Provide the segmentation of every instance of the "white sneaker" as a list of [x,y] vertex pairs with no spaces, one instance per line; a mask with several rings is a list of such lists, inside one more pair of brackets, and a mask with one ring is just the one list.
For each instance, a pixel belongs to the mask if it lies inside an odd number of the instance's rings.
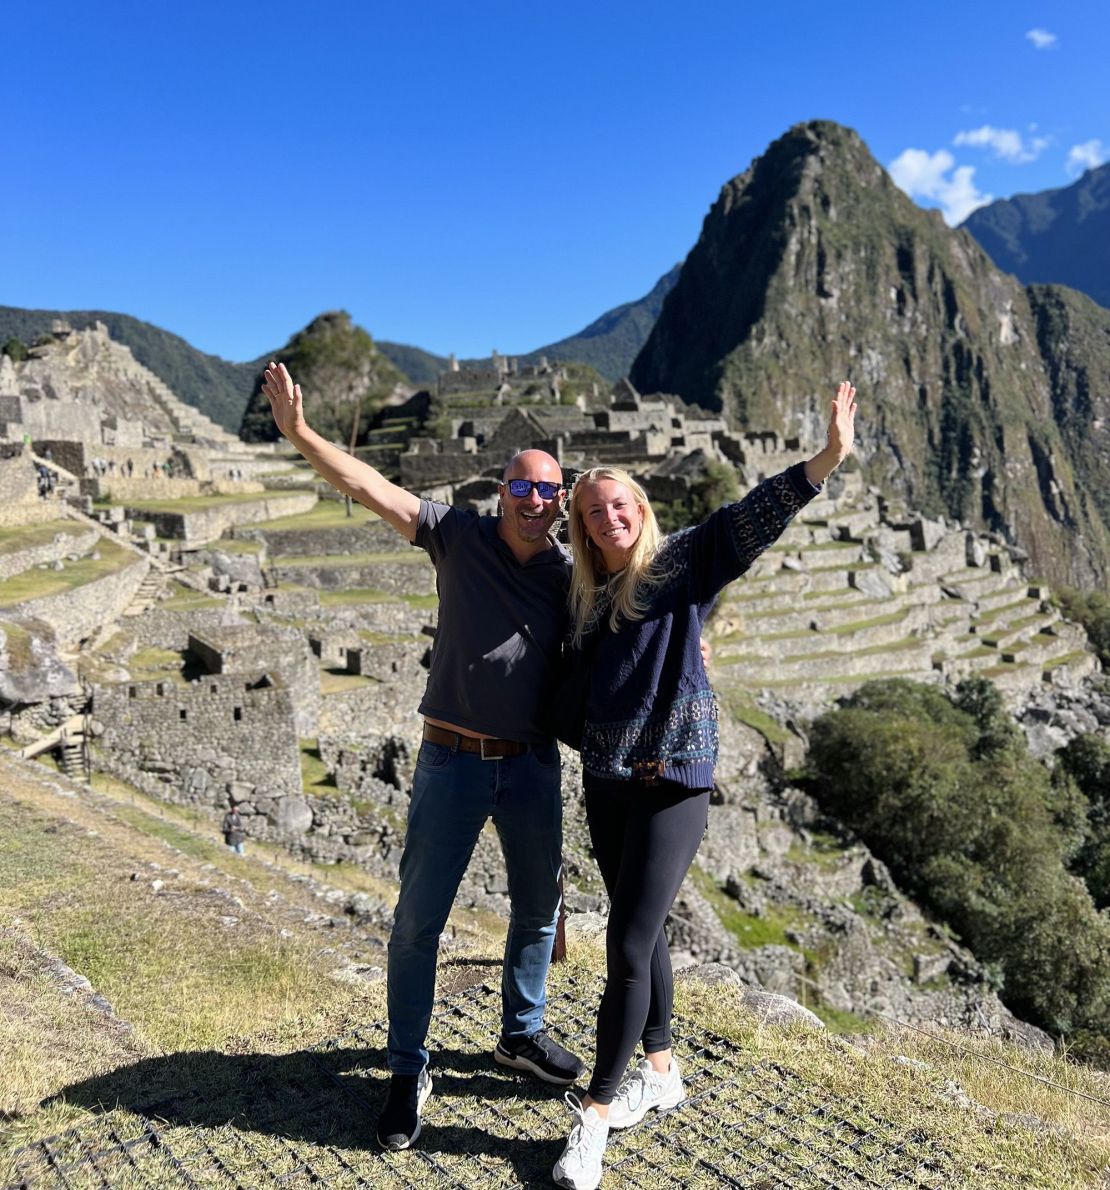
[[674,1108],[686,1098],[680,1071],[675,1060],[671,1059],[669,1070],[665,1075],[657,1073],[645,1057],[621,1084],[610,1106],[608,1124],[611,1129],[628,1128],[640,1122],[649,1110]]
[[600,1183],[602,1175],[602,1157],[606,1147],[608,1135],[608,1122],[600,1117],[594,1108],[584,1109],[580,1101],[568,1091],[564,1097],[577,1119],[562,1154],[553,1169],[553,1178],[556,1184],[569,1190],[596,1190]]

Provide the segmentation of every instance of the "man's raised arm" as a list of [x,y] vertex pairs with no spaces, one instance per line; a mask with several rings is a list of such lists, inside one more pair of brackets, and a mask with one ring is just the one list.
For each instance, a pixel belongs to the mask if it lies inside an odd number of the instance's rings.
[[410,542],[415,540],[420,503],[419,497],[388,480],[372,467],[329,442],[310,428],[304,420],[300,385],[294,384],[285,364],[271,361],[265,372],[262,388],[269,400],[276,425],[281,433],[328,483],[380,516]]

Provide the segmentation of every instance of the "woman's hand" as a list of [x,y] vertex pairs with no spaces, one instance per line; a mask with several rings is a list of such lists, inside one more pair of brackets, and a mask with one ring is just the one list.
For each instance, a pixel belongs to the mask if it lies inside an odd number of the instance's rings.
[[278,364],[272,361],[265,370],[262,390],[268,398],[275,422],[281,434],[288,438],[305,428],[302,404],[302,396],[300,386],[293,383],[292,379],[284,363]]
[[828,449],[836,455],[836,466],[851,452],[854,441],[854,420],[857,408],[855,400],[856,390],[848,381],[840,383],[833,401],[827,437]]
[[826,446],[816,455],[805,463],[806,478],[817,487],[828,477],[851,451],[854,443],[854,421],[857,408],[855,400],[856,390],[849,382],[845,381],[839,385],[833,401],[828,429]]

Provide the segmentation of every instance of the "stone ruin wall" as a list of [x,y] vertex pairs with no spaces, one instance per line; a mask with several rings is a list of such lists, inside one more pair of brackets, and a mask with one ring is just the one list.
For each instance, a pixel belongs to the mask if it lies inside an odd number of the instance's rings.
[[316,503],[315,492],[277,494],[248,503],[229,504],[207,509],[184,512],[155,512],[134,508],[127,508],[127,517],[153,523],[159,536],[179,539],[186,545],[195,545],[214,541],[236,526],[272,520],[309,511]]
[[270,556],[281,557],[316,556],[325,555],[338,557],[367,552],[395,552],[402,541],[400,535],[384,521],[372,518],[364,509],[358,506],[342,528],[303,530],[275,530],[264,528],[247,528],[235,533],[235,538],[263,541]]
[[[274,843],[311,861],[359,863],[371,870],[395,875],[403,835],[404,807],[383,823],[376,808],[389,799],[375,798],[374,813],[364,813],[346,795],[332,798],[304,792],[292,692],[281,684],[257,688],[242,675],[209,675],[186,685],[168,680],[127,683],[94,687],[93,714],[102,731],[96,746],[96,766],[160,800],[196,809],[211,815],[214,833],[230,801],[238,805],[248,838]],[[407,796],[394,789],[390,792],[407,806]]]
[[57,532],[51,541],[17,550],[0,553],[0,582],[40,565],[63,560],[72,555],[86,555],[95,547],[101,536],[98,530],[85,528],[73,522],[71,532]]
[[[192,632],[244,622],[226,601],[220,601],[210,606],[178,611],[153,607],[140,616],[130,618],[124,623],[128,654],[136,649],[153,648],[182,652],[186,649]],[[114,637],[109,644],[109,650],[116,644]]]
[[299,566],[269,566],[269,572],[279,583],[289,583],[329,591],[367,589],[400,596],[410,595],[419,596],[434,594],[436,590],[436,577],[434,569],[422,550],[423,557],[413,556],[413,561],[387,565],[380,562],[342,565],[339,558],[335,565],[315,564],[309,567]]
[[55,440],[80,441],[90,445],[100,444],[103,440],[102,425],[103,412],[99,407],[69,401],[63,402],[49,399],[35,400],[25,396],[22,403],[22,422],[10,428],[20,433],[29,433],[34,440]]
[[22,445],[14,446],[0,447],[0,528],[17,526],[58,519],[60,515],[59,509],[52,501],[42,499],[38,493],[38,480],[35,466],[27,455]]
[[209,675],[188,684],[168,679],[94,686],[92,715],[104,727],[98,743],[98,765],[154,796],[174,803],[202,807],[225,807],[230,795],[259,795],[273,800],[300,796],[302,789],[299,752],[290,691],[278,684],[252,689],[255,681],[240,675]]
[[[257,625],[244,624],[230,626],[224,625],[211,634],[212,640],[208,640],[203,629],[188,639],[187,650],[204,665],[210,676],[240,675],[249,678],[264,673],[277,673],[291,701],[295,739],[312,737],[317,734],[321,698],[319,668],[304,633],[294,628],[268,626],[265,637],[252,638],[251,629],[258,631]],[[220,638],[230,628],[236,639],[221,645]],[[207,678],[197,679],[202,686]]]
[[73,646],[92,635],[100,628],[118,619],[138,590],[150,566],[149,558],[135,555],[135,561],[114,572],[70,590],[19,604],[10,609],[10,614],[43,619],[54,627],[58,643],[64,647]]

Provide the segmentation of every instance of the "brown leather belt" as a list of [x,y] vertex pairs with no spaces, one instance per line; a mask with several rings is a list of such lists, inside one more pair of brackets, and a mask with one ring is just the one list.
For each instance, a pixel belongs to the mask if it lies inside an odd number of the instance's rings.
[[530,750],[531,744],[508,740],[470,737],[425,722],[423,730],[423,740],[446,746],[461,752],[479,754],[483,760],[511,758],[521,756]]

